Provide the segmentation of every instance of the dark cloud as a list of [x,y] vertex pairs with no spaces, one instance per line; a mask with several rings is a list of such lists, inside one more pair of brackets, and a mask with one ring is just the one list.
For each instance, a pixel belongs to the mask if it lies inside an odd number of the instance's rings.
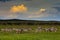
[[56,3],[53,5],[60,5],[60,2]]
[[60,7],[52,7],[58,10],[60,13]]
[[0,0],[2,2],[13,1],[11,0]]
[[21,2],[26,1],[33,1],[31,0],[0,0],[2,2],[13,1],[23,1]]

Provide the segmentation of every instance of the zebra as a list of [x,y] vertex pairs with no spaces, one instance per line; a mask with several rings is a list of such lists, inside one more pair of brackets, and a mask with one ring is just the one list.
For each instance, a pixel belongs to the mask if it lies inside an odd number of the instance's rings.
[[15,28],[13,28],[13,32],[14,31],[17,33],[22,33],[23,29]]
[[39,28],[35,29],[35,32],[41,32],[42,31],[42,27],[37,27]]
[[52,32],[57,32],[57,28],[53,27],[51,27],[50,30]]
[[2,28],[1,31],[4,32],[12,32],[12,29],[8,28],[4,28],[6,29]]

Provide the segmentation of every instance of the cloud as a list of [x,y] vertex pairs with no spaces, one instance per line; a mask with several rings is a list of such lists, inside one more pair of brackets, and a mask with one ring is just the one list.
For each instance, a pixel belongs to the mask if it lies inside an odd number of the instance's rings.
[[60,7],[52,7],[54,8],[60,12]]
[[17,18],[17,15],[13,14],[10,14],[9,16],[8,14],[6,18],[10,19],[11,18],[12,19]]
[[[32,12],[27,11],[26,13],[23,11],[24,10],[20,11],[21,9],[17,9],[15,6],[15,10],[12,10],[13,13],[11,13],[5,18],[23,18],[21,19],[26,18],[33,18],[37,17],[35,18],[39,17],[43,17],[45,14],[47,16],[45,13],[43,16],[43,12],[44,14],[46,10],[45,8],[40,8],[40,9],[35,11],[34,13],[34,11]],[[23,14],[22,14],[19,12],[24,12]],[[18,11],[19,13],[17,13]]]
[[2,2],[13,1],[11,0],[0,0]]
[[45,8],[40,8],[38,11],[34,12],[29,16],[27,17],[32,18],[43,17],[44,17],[44,15],[48,16],[45,14],[46,10]]
[[41,8],[40,11],[41,12],[45,12],[47,10],[45,8]]
[[56,14],[60,14],[57,12],[59,11],[54,8],[41,8],[41,9],[35,12],[35,14],[33,11],[33,14],[28,16],[28,18],[34,18],[32,19],[37,18],[46,18],[48,17],[51,18],[49,17],[53,18],[57,16]]
[[[60,17],[60,12],[58,13],[58,10],[56,10],[55,8],[40,8],[39,10],[33,11],[32,12],[23,13],[22,15],[21,13],[11,13],[8,11],[8,14],[4,15],[2,14],[2,16],[0,16],[2,19],[13,19],[16,18],[16,19],[28,19],[29,20],[31,19],[32,20],[36,19],[36,20],[42,20],[43,19],[44,20],[45,19],[45,20],[48,20],[49,19],[50,20],[50,19],[58,19],[58,17]],[[44,9],[44,11],[41,10]],[[5,12],[4,12],[5,13]],[[7,13],[7,12],[6,13]],[[3,16],[3,17],[2,17]]]
[[44,8],[40,8],[36,13],[36,14],[40,14],[46,12],[46,9]]
[[12,6],[10,10],[10,11],[14,13],[19,12],[26,12],[27,11],[27,7],[23,4],[16,6]]

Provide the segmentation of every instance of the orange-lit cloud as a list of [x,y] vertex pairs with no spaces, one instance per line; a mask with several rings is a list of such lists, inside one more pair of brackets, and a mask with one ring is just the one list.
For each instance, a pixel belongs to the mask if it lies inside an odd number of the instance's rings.
[[45,12],[47,10],[45,8],[41,8],[40,11],[41,12]]
[[10,11],[15,13],[18,12],[26,12],[27,11],[27,7],[25,6],[23,5],[25,4],[23,4],[16,6],[12,6],[10,10]]

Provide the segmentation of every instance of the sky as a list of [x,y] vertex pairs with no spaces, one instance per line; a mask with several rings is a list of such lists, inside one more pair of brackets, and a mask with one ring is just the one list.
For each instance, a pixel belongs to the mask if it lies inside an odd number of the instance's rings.
[[60,21],[60,0],[0,0],[0,19],[17,19],[30,20],[44,20],[48,21],[49,20],[53,20]]

